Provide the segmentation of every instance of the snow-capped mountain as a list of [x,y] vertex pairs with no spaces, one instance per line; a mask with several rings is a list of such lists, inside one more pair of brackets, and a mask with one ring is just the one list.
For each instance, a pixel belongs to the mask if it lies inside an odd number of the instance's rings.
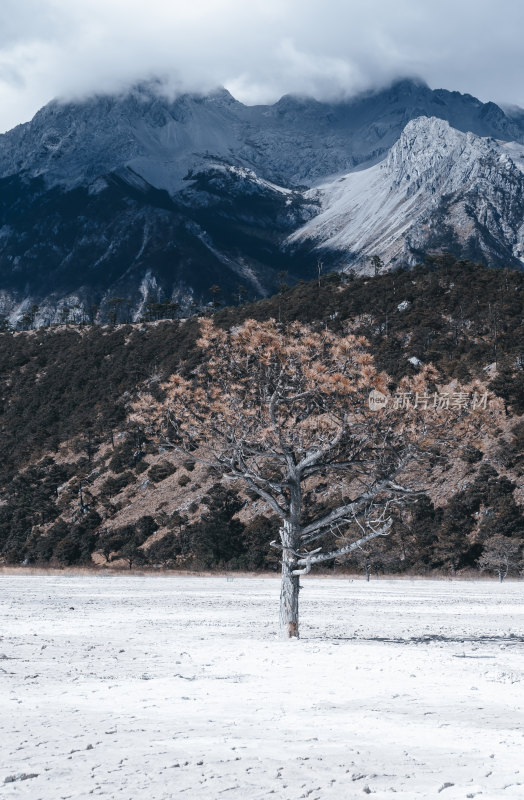
[[321,249],[342,253],[348,265],[377,253],[387,265],[416,261],[429,248],[453,250],[465,256],[503,265],[524,263],[524,146],[460,132],[444,121],[436,118],[420,117],[408,123],[385,159],[370,168],[351,172],[311,191],[305,196],[320,201],[322,211],[289,237],[290,244],[311,240]]
[[517,115],[511,118],[493,103],[484,104],[472,96],[444,90],[431,90],[421,82],[404,80],[381,92],[371,92],[345,102],[324,103],[308,98],[285,96],[273,106],[246,106],[235,100],[225,88],[204,96],[184,94],[171,101],[159,93],[161,87],[153,82],[140,84],[121,96],[97,96],[78,103],[51,102],[37,113],[32,121],[0,136],[0,177],[21,173],[33,177],[44,176],[47,186],[61,185],[66,188],[89,184],[102,175],[127,169],[138,174],[154,187],[174,192],[181,189],[187,172],[211,159],[250,168],[265,178],[284,185],[309,185],[331,174],[340,174],[363,162],[380,159],[394,143],[409,120],[422,116],[430,116],[445,119],[456,129],[510,141],[524,141],[524,125]]
[[[119,96],[98,96],[74,103],[51,102],[30,121],[0,136],[0,311],[15,320],[32,302],[40,304],[39,320],[58,319],[60,305],[101,306],[102,311],[111,297],[124,297],[136,317],[148,296],[177,298],[186,308],[194,301],[210,301],[209,286],[218,283],[227,299],[243,284],[251,296],[262,296],[275,288],[279,271],[286,270],[291,280],[312,275],[318,256],[316,245],[329,246],[331,263],[343,265],[372,249],[388,261],[417,255],[428,247],[453,246],[462,252],[468,228],[449,222],[460,212],[472,230],[483,230],[483,245],[474,252],[490,262],[518,262],[521,237],[518,227],[520,179],[517,167],[524,138],[524,116],[455,92],[431,90],[422,83],[407,80],[338,104],[288,96],[271,106],[244,106],[223,89],[205,96],[185,95],[169,100],[155,83],[142,84]],[[449,212],[449,193],[455,203]],[[428,124],[420,118],[438,118]]]

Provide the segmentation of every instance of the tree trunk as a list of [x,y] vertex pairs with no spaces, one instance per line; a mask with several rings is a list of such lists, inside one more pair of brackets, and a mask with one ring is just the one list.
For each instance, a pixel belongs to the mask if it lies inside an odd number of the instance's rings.
[[280,627],[281,637],[285,639],[290,638],[298,638],[299,634],[299,576],[292,574],[295,564],[291,561],[287,560],[284,553],[282,564],[282,577],[280,603]]
[[296,544],[293,527],[288,522],[284,522],[284,526],[281,530],[281,539],[283,547],[282,556],[282,574],[280,604],[280,634],[282,639],[299,638],[299,601],[300,579],[299,575],[293,575],[293,571],[297,568],[296,558],[293,552]]

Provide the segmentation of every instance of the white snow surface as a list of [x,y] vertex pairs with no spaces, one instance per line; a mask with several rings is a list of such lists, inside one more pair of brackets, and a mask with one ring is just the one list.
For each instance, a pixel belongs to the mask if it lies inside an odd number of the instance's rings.
[[504,235],[518,258],[524,251],[524,229],[522,210],[524,147],[516,143],[505,143],[456,130],[443,120],[423,116],[410,121],[383,161],[366,169],[353,171],[308,191],[305,197],[320,201],[322,211],[289,237],[289,244],[313,240],[318,246],[347,252],[349,259],[380,253],[387,263],[408,258],[411,247],[423,247],[432,227],[442,228],[442,220],[435,216],[445,197],[448,204],[448,222],[460,238],[466,239],[472,233],[471,208],[476,210],[475,217],[491,230],[495,230],[494,216],[504,218]]
[[524,603],[521,583],[397,580],[305,579],[302,594],[302,639],[283,643],[276,636],[279,581],[271,578],[3,575],[1,579],[0,687],[0,797],[51,800],[87,797],[212,800],[296,799],[349,800],[370,794],[376,798],[428,798],[497,800],[524,797],[523,642]]

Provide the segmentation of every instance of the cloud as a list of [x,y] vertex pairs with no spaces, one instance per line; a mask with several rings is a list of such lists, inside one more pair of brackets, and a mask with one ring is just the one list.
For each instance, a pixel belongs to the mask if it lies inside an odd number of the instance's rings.
[[346,95],[405,76],[421,76],[432,86],[468,91],[483,99],[524,105],[522,31],[524,27],[524,3],[520,0],[439,0],[323,0],[217,0],[81,0],[2,0],[0,11],[0,131],[26,119],[52,97],[77,98],[98,91],[116,91],[142,78],[164,76],[175,89],[204,90],[223,84],[244,103],[271,102],[287,92],[311,94],[319,98]]

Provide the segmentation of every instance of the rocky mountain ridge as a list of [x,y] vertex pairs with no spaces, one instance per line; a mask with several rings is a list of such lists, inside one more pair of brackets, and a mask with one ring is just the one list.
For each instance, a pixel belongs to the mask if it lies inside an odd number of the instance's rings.
[[[16,325],[36,303],[35,324],[69,319],[107,318],[110,300],[120,298],[130,320],[139,318],[148,298],[177,300],[184,312],[211,301],[210,286],[220,285],[224,299],[232,299],[240,289],[253,299],[275,291],[285,271],[288,283],[315,275],[321,245],[323,260],[332,267],[363,266],[371,250],[391,264],[421,260],[427,251],[446,249],[493,264],[520,265],[522,236],[518,223],[522,188],[518,167],[524,135],[524,118],[457,92],[432,90],[420,82],[405,80],[385,89],[333,104],[288,95],[272,106],[244,106],[223,89],[206,96],[184,95],[169,100],[155,83],[142,84],[119,96],[99,96],[73,103],[50,102],[29,122],[0,136],[0,312]],[[405,207],[362,219],[351,197],[376,195]],[[426,171],[421,159],[434,151],[434,159]],[[326,219],[335,199],[337,223]],[[426,126],[428,117],[450,124]],[[342,203],[339,187],[352,188]],[[448,208],[450,187],[454,187],[453,210]],[[419,162],[422,174],[413,178]],[[429,219],[420,216],[421,203]],[[498,155],[507,154],[505,166]]]
[[431,90],[421,82],[405,80],[381,91],[366,93],[350,100],[330,103],[288,95],[271,106],[245,106],[224,89],[205,95],[183,94],[172,100],[162,95],[161,86],[152,82],[140,84],[120,96],[96,96],[74,104],[53,101],[40,110],[32,120],[0,136],[0,178],[21,173],[30,178],[44,176],[47,186],[61,185],[68,188],[79,185],[89,185],[102,175],[127,169],[137,173],[154,187],[174,192],[182,188],[187,172],[211,159],[253,169],[262,177],[287,186],[303,186],[369,161],[380,160],[393,144],[409,121],[423,115],[447,120],[453,128],[481,136],[524,142],[524,127],[519,118],[511,118],[493,103],[482,103],[472,96],[444,90]]
[[370,168],[350,173],[309,192],[306,196],[319,201],[323,210],[289,238],[292,243],[314,240],[321,249],[343,253],[349,264],[377,253],[387,265],[417,262],[431,243],[436,250],[446,246],[452,251],[462,251],[461,255],[497,265],[524,265],[524,146],[458,131],[441,119],[421,117],[409,122],[383,161]]

